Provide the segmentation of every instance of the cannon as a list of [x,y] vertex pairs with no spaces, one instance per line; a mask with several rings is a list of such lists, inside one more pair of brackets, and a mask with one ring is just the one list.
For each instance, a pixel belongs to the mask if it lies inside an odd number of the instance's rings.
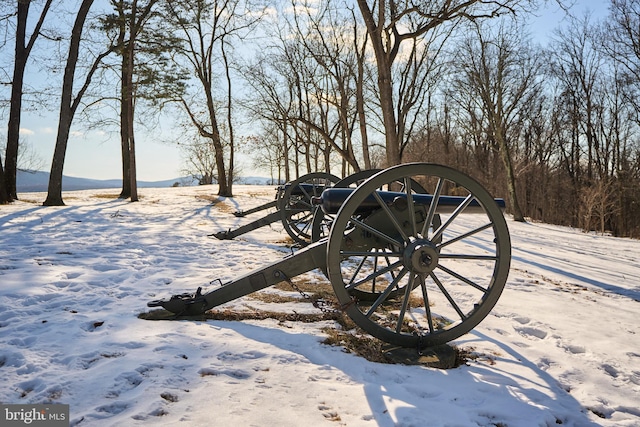
[[160,307],[174,314],[175,318],[197,315],[220,305],[315,269],[320,269],[330,281],[339,306],[359,327],[371,335],[391,345],[422,349],[449,342],[470,331],[486,317],[497,302],[508,278],[511,256],[510,236],[503,213],[504,200],[494,198],[474,179],[449,167],[427,163],[407,163],[377,172],[355,188],[328,188],[312,201],[332,220],[328,235],[285,258],[248,273],[205,293],[200,288],[194,293],[186,293],[147,303],[149,307]]
[[340,181],[336,176],[327,173],[318,172],[305,175],[291,182],[277,187],[275,200],[246,211],[238,211],[233,214],[239,217],[275,207],[277,210],[263,217],[235,229],[215,233],[211,235],[222,240],[228,240],[270,224],[281,221],[285,230],[296,243],[307,244],[311,239],[311,230],[314,207],[311,203],[311,198],[320,195],[323,190]]

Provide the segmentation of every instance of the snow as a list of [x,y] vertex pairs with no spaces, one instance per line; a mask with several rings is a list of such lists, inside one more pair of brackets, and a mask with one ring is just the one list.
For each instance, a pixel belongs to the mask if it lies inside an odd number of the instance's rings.
[[[564,227],[509,221],[513,250],[512,269],[504,292],[491,314],[470,333],[451,343],[476,355],[462,366],[449,370],[370,362],[339,347],[323,344],[323,327],[334,325],[331,321],[308,323],[275,320],[213,321],[151,321],[138,318],[150,300],[217,286],[213,279],[229,280],[289,254],[282,225],[275,224],[223,242],[206,235],[245,224],[261,215],[237,219],[230,212],[263,204],[274,198],[273,186],[234,186],[236,198],[215,200],[215,186],[142,189],[138,204],[116,199],[119,190],[85,190],[64,193],[65,207],[42,207],[43,193],[20,193],[21,201],[0,208],[0,403],[69,403],[72,426],[174,425],[187,426],[305,426],[309,425],[384,426],[640,426],[640,241],[584,233]],[[219,308],[312,312],[316,309],[303,302],[277,304],[246,297]],[[325,280],[317,270],[297,280]]]

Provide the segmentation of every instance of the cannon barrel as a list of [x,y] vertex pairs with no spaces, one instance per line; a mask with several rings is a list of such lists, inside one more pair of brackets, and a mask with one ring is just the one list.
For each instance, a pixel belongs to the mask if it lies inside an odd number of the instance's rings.
[[[354,190],[351,188],[328,188],[322,192],[321,196],[313,200],[314,203],[320,205],[324,213],[329,214],[336,214],[345,201]],[[437,209],[435,213],[442,214],[452,213],[455,209],[463,203],[466,197],[454,196],[441,196],[438,197]],[[406,201],[407,196],[405,192],[383,191],[377,191],[377,193],[385,203],[389,205],[400,200]],[[370,194],[360,205],[356,212],[359,214],[370,212],[379,208],[380,206],[374,195]],[[413,201],[416,205],[426,207],[430,206],[434,196],[430,194],[412,194]],[[476,199],[473,199],[469,205],[463,210],[463,213],[484,213],[484,209]],[[504,199],[494,199],[499,208],[505,210],[505,203]]]

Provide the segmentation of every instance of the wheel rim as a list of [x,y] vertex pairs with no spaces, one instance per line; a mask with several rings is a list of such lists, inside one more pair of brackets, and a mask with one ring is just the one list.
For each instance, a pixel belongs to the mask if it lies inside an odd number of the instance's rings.
[[[278,203],[278,208],[281,214],[281,221],[286,231],[295,242],[303,244],[307,244],[311,241],[312,233],[312,224],[314,212],[317,208],[312,203],[311,198],[320,196],[323,190],[338,182],[340,178],[327,173],[317,172],[304,175],[286,186],[286,190],[280,195]],[[299,194],[297,190],[301,190]]]
[[[416,163],[397,166],[378,173],[359,186],[345,201],[335,218],[327,241],[327,273],[339,302],[358,326],[385,342],[406,347],[426,347],[451,341],[468,332],[486,317],[497,301],[507,280],[511,254],[509,232],[501,211],[487,191],[473,179],[451,168],[433,164]],[[406,185],[392,204],[384,208],[376,190],[389,183],[406,182],[418,181],[433,197],[433,202],[426,203]],[[362,214],[355,211],[361,204],[373,197],[379,205],[372,213]],[[447,192],[461,196],[452,208],[444,208]],[[472,202],[481,213],[470,215],[459,212]],[[358,298],[356,290],[376,295],[376,300]],[[442,221],[441,226],[436,223],[435,218]]]

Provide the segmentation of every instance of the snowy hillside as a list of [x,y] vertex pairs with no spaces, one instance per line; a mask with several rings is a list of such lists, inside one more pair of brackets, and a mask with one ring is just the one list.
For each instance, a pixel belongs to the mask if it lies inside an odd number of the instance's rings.
[[[214,186],[140,189],[141,201],[136,204],[116,199],[119,190],[88,190],[64,193],[65,207],[41,207],[45,193],[19,193],[21,200],[0,209],[0,403],[69,403],[72,426],[276,426],[490,426],[513,427],[546,426],[640,426],[640,241],[585,234],[575,230],[542,224],[520,224],[509,221],[513,250],[512,269],[504,292],[491,314],[475,329],[452,344],[474,355],[467,364],[450,370],[370,362],[339,347],[323,344],[325,326],[336,326],[328,320],[311,323],[271,319],[235,321],[151,321],[138,318],[150,300],[215,286],[214,279],[228,280],[290,254],[281,224],[265,227],[230,241],[219,241],[206,235],[245,224],[257,217],[237,218],[230,214],[237,209],[248,209],[274,199],[273,186],[235,186],[236,198],[217,200]],[[281,303],[246,296],[223,307],[238,310],[317,313],[317,309],[303,301]],[[318,270],[295,279],[300,282],[325,280]],[[296,297],[298,293],[285,288],[261,291]]]

